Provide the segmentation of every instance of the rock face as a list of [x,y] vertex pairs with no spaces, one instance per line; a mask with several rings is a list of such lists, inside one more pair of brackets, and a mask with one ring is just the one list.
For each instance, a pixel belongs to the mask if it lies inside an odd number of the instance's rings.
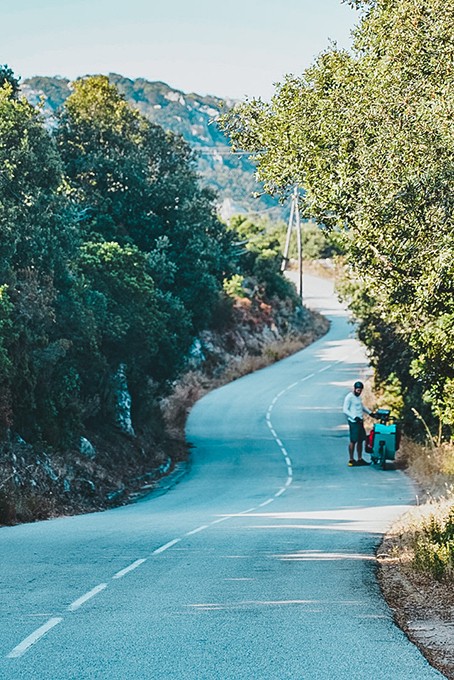
[[[230,153],[229,143],[215,122],[219,115],[233,106],[234,102],[214,96],[204,96],[193,93],[184,93],[158,81],[152,82],[142,78],[133,80],[117,74],[109,74],[110,81],[116,85],[127,101],[151,121],[174,133],[182,136],[193,148],[198,156],[198,169],[206,184],[218,194],[220,211],[223,219],[228,219],[234,214],[251,211],[272,210],[276,218],[282,217],[283,210],[276,200],[264,195],[254,199],[253,194],[262,191],[255,179],[255,167],[245,155],[236,156]],[[21,91],[34,106],[43,101],[43,113],[50,127],[55,124],[55,114],[71,93],[70,80],[58,77],[37,76],[26,80],[21,85]]]
[[132,400],[128,388],[126,374],[126,364],[120,364],[112,380],[113,386],[114,412],[115,424],[119,431],[125,434],[135,437],[135,432],[132,424],[131,411]]
[[92,444],[91,444],[89,440],[84,437],[80,437],[80,453],[85,456],[89,458],[95,458],[96,454],[96,451]]
[[[295,310],[288,301],[275,302],[274,308],[265,303],[246,299],[236,299],[233,311],[233,322],[231,327],[220,332],[208,330],[201,332],[191,347],[188,365],[191,370],[202,370],[213,378],[222,373],[228,365],[243,360],[246,356],[255,357],[268,353],[272,356],[276,344],[299,340],[310,331],[315,323],[314,318],[305,308],[299,307]],[[324,320],[320,320],[320,335],[328,328],[322,328]]]

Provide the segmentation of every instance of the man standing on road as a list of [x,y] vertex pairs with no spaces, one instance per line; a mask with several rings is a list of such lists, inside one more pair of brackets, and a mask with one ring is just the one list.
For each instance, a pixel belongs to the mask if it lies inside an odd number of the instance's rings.
[[[343,406],[343,411],[347,418],[350,438],[349,445],[349,459],[348,466],[357,466],[370,465],[362,457],[363,442],[365,441],[366,437],[363,421],[363,412],[373,416],[371,411],[363,405],[361,396],[364,386],[362,382],[358,381],[354,383],[353,390],[346,395]],[[357,460],[354,459],[355,446],[357,451]]]

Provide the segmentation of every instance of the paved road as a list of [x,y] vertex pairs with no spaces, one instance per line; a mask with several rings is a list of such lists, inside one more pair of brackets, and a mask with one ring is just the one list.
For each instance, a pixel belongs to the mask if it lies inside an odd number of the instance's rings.
[[344,395],[356,378],[367,374],[367,364],[344,313],[331,295],[329,282],[305,281],[307,302],[325,311],[333,322],[330,333],[302,353],[209,394],[194,407],[188,425],[188,435],[194,446],[191,468],[167,493],[155,494],[135,505],[102,513],[1,529],[0,676],[3,680],[89,680],[168,680],[400,680],[441,678],[395,625],[376,584],[374,553],[384,529],[415,497],[411,485],[401,472],[347,467],[347,436],[340,410]]

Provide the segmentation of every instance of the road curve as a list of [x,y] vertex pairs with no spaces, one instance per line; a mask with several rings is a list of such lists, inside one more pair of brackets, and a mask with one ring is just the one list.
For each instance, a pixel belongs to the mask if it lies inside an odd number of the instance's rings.
[[208,394],[195,405],[188,422],[188,437],[194,446],[188,473],[135,505],[106,512],[1,529],[0,676],[3,680],[145,680],[152,679],[205,680],[397,680],[441,678],[395,625],[376,583],[375,551],[388,524],[414,501],[414,492],[407,478],[399,471],[347,467],[347,434],[341,411],[343,397],[355,379],[368,374],[367,363],[345,313],[333,295],[330,281],[305,278],[305,303],[324,311],[332,321],[330,333],[307,349],[279,363]]

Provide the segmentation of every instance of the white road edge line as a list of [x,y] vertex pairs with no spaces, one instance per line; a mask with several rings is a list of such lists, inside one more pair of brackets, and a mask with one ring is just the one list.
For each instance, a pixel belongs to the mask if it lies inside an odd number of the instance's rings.
[[96,595],[100,592],[107,588],[107,583],[101,583],[70,604],[67,608],[70,611],[74,611],[81,607],[84,603]]
[[131,564],[127,567],[119,571],[111,577],[113,578],[111,579],[117,579],[121,578],[130,572],[135,569],[146,561],[146,558],[142,558],[137,560]]
[[61,622],[64,618],[60,617],[53,617],[27,637],[8,654],[7,653],[7,658],[17,658],[21,656],[34,644],[50,630]]
[[177,543],[181,541],[181,538],[176,538],[153,551],[152,554],[157,555],[155,554],[159,554],[163,552]]

